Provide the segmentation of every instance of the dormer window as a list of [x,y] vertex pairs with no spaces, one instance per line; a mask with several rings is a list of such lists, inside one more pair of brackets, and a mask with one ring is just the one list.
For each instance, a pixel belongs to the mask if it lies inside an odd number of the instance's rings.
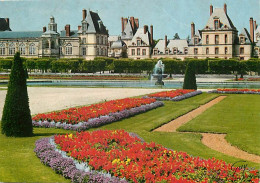
[[157,55],[158,51],[159,50],[154,50],[154,55]]
[[141,40],[137,40],[137,46],[140,46],[141,44]]
[[175,47],[173,50],[173,54],[177,54],[177,49]]
[[194,44],[198,44],[198,38],[194,38]]
[[240,44],[244,44],[245,42],[245,37],[244,36],[240,36]]
[[165,54],[169,54],[169,50],[167,48],[165,51]]
[[188,54],[188,48],[185,48],[184,50],[184,54]]
[[220,25],[219,27],[219,19],[214,19],[214,27],[215,29],[219,29]]

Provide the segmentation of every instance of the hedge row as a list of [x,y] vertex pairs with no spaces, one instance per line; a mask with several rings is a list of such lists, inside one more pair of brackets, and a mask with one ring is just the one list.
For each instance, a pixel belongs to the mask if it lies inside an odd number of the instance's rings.
[[[23,59],[25,60],[24,64],[27,68],[29,72],[39,70],[42,72],[58,72],[63,73],[69,71],[73,73],[91,73],[107,71],[113,71],[116,73],[141,73],[143,72],[152,73],[157,60],[153,59],[134,60],[122,58],[123,59],[104,58],[100,57],[93,60],[89,61],[81,59],[64,59],[42,58],[37,58],[33,59],[29,58]],[[195,70],[196,74],[229,74],[234,73],[243,74],[247,72],[255,72],[260,73],[260,59],[253,58],[246,61],[241,61],[234,59],[230,59],[226,60],[222,59],[187,59],[183,61],[175,59],[162,59],[165,66],[165,74],[184,74],[188,61],[195,61]],[[13,58],[0,59],[0,70],[6,70],[11,69],[12,63]]]

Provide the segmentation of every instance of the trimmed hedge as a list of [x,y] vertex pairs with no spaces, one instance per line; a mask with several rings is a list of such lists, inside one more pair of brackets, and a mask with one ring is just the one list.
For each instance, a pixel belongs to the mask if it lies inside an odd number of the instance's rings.
[[[102,57],[98,57],[93,60],[88,61],[81,58],[73,59],[65,59],[43,58],[26,58],[25,64],[29,72],[36,69],[42,72],[54,72],[91,73],[109,71],[114,71],[114,73],[141,73],[146,72],[149,74],[153,72],[153,69],[158,59],[149,59],[135,60],[127,58],[120,58],[118,59]],[[194,59],[190,58],[183,61],[176,59],[161,59],[165,66],[165,74],[184,74],[189,61],[193,61],[195,66],[195,74],[232,74],[237,73],[242,75],[248,72],[255,72],[260,73],[260,59],[256,58],[251,59],[246,61],[240,61],[234,58],[228,60],[211,58],[207,59]],[[11,69],[12,63],[12,58],[0,58],[0,69],[7,71]]]

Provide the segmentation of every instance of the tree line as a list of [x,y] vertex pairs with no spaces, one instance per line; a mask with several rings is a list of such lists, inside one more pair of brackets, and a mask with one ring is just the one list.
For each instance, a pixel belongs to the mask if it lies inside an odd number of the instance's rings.
[[[116,59],[103,57],[98,57],[93,60],[85,60],[80,58],[74,59],[66,59],[44,58],[23,58],[23,63],[28,72],[39,72],[46,73],[44,72],[59,73],[92,73],[101,72],[107,71],[115,73],[145,73],[149,74],[153,72],[153,69],[158,60],[159,59],[148,59],[136,60],[125,58]],[[218,59],[209,58],[207,59],[185,59],[184,61],[176,59],[161,59],[165,65],[165,69],[164,73],[169,74],[184,74],[188,63],[190,61],[194,62],[195,72],[197,74],[239,74],[243,75],[249,72],[256,72],[260,75],[260,59],[256,58],[251,59],[246,61],[241,61],[233,58],[231,59]],[[0,71],[7,71],[11,70],[13,58],[0,58]]]

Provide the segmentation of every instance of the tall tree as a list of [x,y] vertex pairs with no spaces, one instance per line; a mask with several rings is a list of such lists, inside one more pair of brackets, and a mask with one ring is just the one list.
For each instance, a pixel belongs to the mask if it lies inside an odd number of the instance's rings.
[[1,123],[1,132],[7,136],[24,137],[33,135],[32,121],[30,112],[28,95],[26,83],[26,73],[23,67],[22,60],[18,51],[14,57],[9,81],[8,85],[8,89],[5,101]]
[[186,69],[185,76],[184,80],[183,89],[193,89],[197,90],[196,78],[195,73],[195,62],[193,61],[189,61]]

